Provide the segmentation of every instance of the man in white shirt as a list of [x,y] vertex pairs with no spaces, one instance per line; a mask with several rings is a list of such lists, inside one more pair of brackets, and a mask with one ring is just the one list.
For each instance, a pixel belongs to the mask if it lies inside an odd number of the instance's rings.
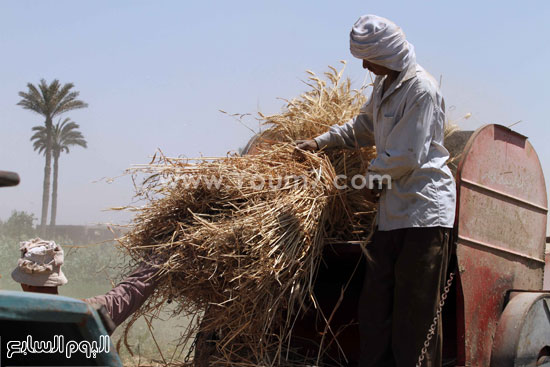
[[[403,31],[391,21],[374,15],[364,15],[355,23],[350,34],[350,49],[353,56],[363,60],[363,67],[377,75],[371,95],[356,118],[343,125],[334,125],[328,132],[310,140],[296,142],[299,149],[311,150],[337,148],[353,148],[376,143],[377,157],[369,164],[367,182],[372,182],[382,177],[391,177],[391,182],[381,192],[377,218],[378,227],[367,249],[372,260],[368,262],[359,307],[359,319],[361,335],[361,367],[384,366],[410,367],[416,364],[429,328],[435,315],[446,276],[450,234],[454,223],[456,190],[453,177],[446,164],[449,154],[443,145],[445,114],[444,102],[436,81],[416,61],[414,47],[405,38]],[[441,366],[441,322],[438,322],[437,336],[432,339],[424,366]]]

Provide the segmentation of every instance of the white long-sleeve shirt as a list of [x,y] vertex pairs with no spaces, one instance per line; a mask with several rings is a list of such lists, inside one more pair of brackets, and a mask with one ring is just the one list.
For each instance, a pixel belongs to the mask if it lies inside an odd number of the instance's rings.
[[389,175],[391,179],[391,188],[384,189],[380,198],[378,214],[378,227],[381,231],[413,227],[453,227],[455,214],[456,189],[454,179],[446,163],[449,153],[443,145],[445,114],[445,106],[436,81],[421,67],[415,63],[402,72],[382,95],[382,88],[385,77],[378,76],[375,80],[372,94],[357,117],[345,124],[332,126],[329,131],[315,139],[320,148],[331,148],[342,147],[353,148],[357,146],[372,145],[374,139],[378,156],[370,162],[368,174]]

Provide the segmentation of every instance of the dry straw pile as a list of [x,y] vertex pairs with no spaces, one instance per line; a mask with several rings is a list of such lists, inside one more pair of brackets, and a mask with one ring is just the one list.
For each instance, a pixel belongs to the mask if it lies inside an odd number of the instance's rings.
[[324,242],[328,239],[359,239],[367,237],[374,214],[374,204],[365,200],[359,190],[338,190],[333,183],[337,174],[344,174],[350,178],[357,173],[364,173],[368,162],[375,153],[372,147],[354,150],[295,154],[293,141],[310,138],[328,130],[329,126],[346,122],[357,114],[364,101],[363,93],[351,89],[350,80],[342,80],[342,72],[331,68],[324,81],[311,72],[307,83],[310,89],[299,97],[289,101],[281,114],[262,117],[267,128],[255,141],[252,154],[193,160],[157,155],[150,164],[133,168],[131,173],[147,175],[136,192],[147,204],[137,209],[130,231],[119,241],[136,262],[157,259],[161,284],[138,314],[154,314],[168,302],[176,305],[176,313],[197,316],[181,342],[189,346],[198,331],[215,339],[208,364],[242,366],[299,364],[305,361],[286,360],[293,323],[306,299],[315,301],[312,289]]

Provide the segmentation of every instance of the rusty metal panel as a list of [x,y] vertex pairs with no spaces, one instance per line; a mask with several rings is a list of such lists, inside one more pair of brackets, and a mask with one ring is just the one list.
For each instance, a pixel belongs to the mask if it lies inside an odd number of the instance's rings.
[[460,346],[465,366],[488,366],[490,361],[492,342],[500,315],[503,309],[506,292],[511,289],[542,289],[544,262],[547,205],[546,188],[540,163],[534,149],[525,137],[500,125],[487,125],[477,130],[469,140],[458,168],[457,177],[458,200],[457,205],[457,255],[464,300],[462,314],[464,337],[464,345]]

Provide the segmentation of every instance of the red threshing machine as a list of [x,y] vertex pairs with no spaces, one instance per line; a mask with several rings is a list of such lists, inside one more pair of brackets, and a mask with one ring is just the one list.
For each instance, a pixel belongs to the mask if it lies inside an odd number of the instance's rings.
[[[445,142],[448,149],[459,159],[456,171],[457,195],[457,213],[454,231],[454,246],[449,272],[456,272],[455,279],[443,310],[444,352],[444,366],[499,367],[523,367],[550,366],[550,264],[546,261],[546,280],[545,275],[545,254],[547,211],[547,197],[544,177],[537,154],[526,137],[500,125],[485,125],[474,132],[466,131],[455,133]],[[325,245],[324,261],[319,270],[315,291],[322,312],[328,319],[331,314],[330,333],[326,330],[318,312],[312,309],[301,318],[295,328],[294,344],[304,353],[315,351],[321,341],[329,348],[329,357],[323,361],[355,366],[359,352],[359,336],[356,313],[358,297],[363,280],[362,269],[364,263],[353,269],[362,252],[357,244],[348,243]],[[345,294],[341,298],[342,290],[347,284]]]

